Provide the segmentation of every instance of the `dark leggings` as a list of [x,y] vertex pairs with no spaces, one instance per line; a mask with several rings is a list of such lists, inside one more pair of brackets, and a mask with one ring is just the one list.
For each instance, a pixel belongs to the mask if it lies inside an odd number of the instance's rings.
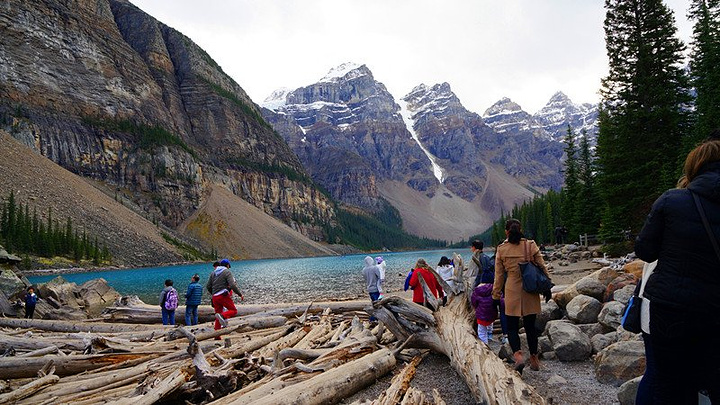
[[[538,353],[538,334],[536,328],[535,328],[536,314],[522,316],[530,352],[533,355]],[[521,344],[519,334],[519,323],[520,317],[507,315],[508,340],[512,350],[514,352],[521,350]]]

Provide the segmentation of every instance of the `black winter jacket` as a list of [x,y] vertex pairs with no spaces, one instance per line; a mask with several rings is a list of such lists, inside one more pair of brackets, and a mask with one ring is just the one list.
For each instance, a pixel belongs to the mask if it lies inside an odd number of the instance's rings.
[[688,311],[718,315],[720,311],[720,260],[717,256],[697,210],[691,191],[699,196],[716,239],[720,239],[720,162],[712,162],[689,184],[687,189],[672,189],[667,191],[656,200],[636,241],[635,250],[637,256],[648,263],[658,259],[658,265],[648,281],[644,294],[654,304],[666,305]]

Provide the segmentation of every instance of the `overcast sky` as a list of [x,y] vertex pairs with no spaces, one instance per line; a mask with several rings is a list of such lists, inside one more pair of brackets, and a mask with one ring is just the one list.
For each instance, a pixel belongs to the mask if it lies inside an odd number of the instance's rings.
[[[256,103],[260,103],[274,90],[281,87],[295,88],[315,83],[333,67],[348,61],[367,65],[374,75],[397,98],[404,97],[415,85],[448,82],[463,104],[470,110],[481,114],[501,97],[509,97],[531,114],[540,109],[556,91],[563,91],[576,103],[597,102],[600,80],[607,72],[603,27],[604,0],[241,0],[131,0],[134,4],[162,22],[182,32],[208,52],[215,61],[248,92]],[[675,13],[680,38],[688,42],[692,28],[686,17],[689,0],[665,0]]]

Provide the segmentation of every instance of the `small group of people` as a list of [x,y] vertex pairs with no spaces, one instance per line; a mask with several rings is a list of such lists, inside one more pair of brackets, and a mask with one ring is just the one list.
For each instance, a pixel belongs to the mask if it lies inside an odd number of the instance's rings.
[[[215,314],[215,322],[214,329],[218,330],[228,326],[228,319],[237,315],[237,310],[233,297],[234,292],[242,301],[245,297],[240,290],[230,269],[231,265],[229,259],[213,262],[213,270],[210,274],[205,288],[211,295],[211,301]],[[198,307],[201,303],[203,291],[198,274],[193,274],[185,296],[186,301],[185,320],[185,325],[198,325]],[[178,294],[173,285],[173,281],[169,279],[165,281],[165,288],[160,292],[159,302],[162,314],[162,321],[164,325],[175,325],[175,310],[178,306]]]
[[[472,256],[467,269],[461,269],[463,279],[472,280],[473,290],[471,301],[476,310],[477,337],[486,344],[492,339],[494,321],[499,318],[502,330],[501,343],[509,343],[513,351],[514,368],[521,373],[525,365],[525,357],[521,349],[519,333],[521,320],[525,328],[530,353],[527,360],[531,369],[540,370],[540,363],[538,355],[538,332],[534,326],[537,315],[540,311],[540,295],[548,301],[552,295],[549,290],[539,294],[523,291],[522,276],[519,264],[526,261],[532,261],[550,278],[540,250],[535,241],[524,238],[520,222],[515,219],[508,219],[505,225],[506,240],[498,246],[493,259],[483,252],[484,245],[482,241],[476,240],[472,242],[470,248]],[[454,263],[443,255],[434,272],[424,259],[418,259],[406,277],[404,290],[412,289],[412,302],[432,308],[424,294],[431,294],[445,305],[448,297],[441,284],[435,276],[435,271],[452,289],[459,282]],[[372,257],[366,256],[363,271],[368,292],[372,301],[379,299],[382,289],[379,285],[380,271]],[[425,292],[421,285],[423,280],[429,291]]]

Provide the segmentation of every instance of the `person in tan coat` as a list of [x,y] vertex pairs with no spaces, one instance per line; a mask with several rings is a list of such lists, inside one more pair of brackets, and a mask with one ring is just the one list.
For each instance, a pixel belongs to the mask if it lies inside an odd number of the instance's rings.
[[[524,239],[520,222],[516,219],[507,219],[505,227],[505,231],[507,238],[497,249],[495,257],[495,281],[493,291],[493,299],[499,302],[504,288],[505,311],[507,317],[508,339],[514,353],[515,369],[522,373],[524,362],[519,335],[519,321],[522,316],[530,352],[530,368],[538,371],[540,367],[537,354],[538,342],[538,335],[535,325],[536,316],[541,310],[539,294],[532,294],[523,290],[521,273],[519,264],[526,261],[526,249],[528,258],[536,264],[549,277],[543,258],[535,241]],[[543,295],[548,299],[550,291]]]

